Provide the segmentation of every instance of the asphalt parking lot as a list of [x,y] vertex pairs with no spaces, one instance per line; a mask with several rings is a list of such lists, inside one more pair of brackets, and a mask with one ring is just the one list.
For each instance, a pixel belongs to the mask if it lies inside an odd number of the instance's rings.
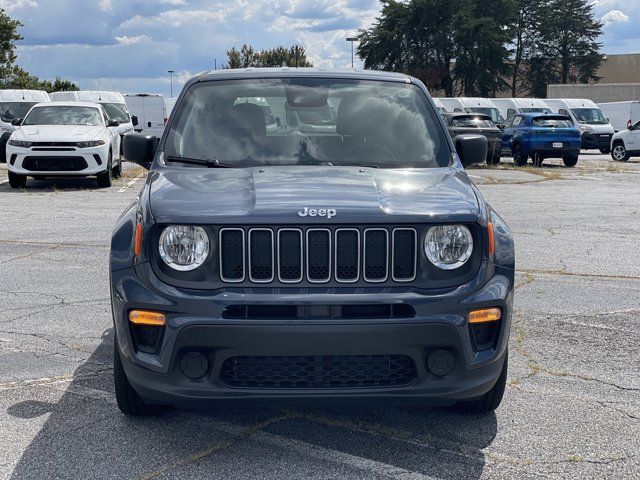
[[468,174],[515,232],[517,252],[516,310],[510,345],[510,372],[505,400],[495,414],[467,416],[440,409],[395,408],[239,409],[173,412],[154,419],[128,419],[118,412],[112,388],[112,340],[107,267],[111,229],[120,212],[135,198],[143,181],[138,170],[131,168],[110,189],[95,189],[95,179],[30,181],[27,191],[11,190],[6,182],[6,165],[0,165],[0,465],[0,478],[347,478],[351,479],[398,478],[640,478],[640,285],[640,160],[614,164],[606,155],[583,154],[576,168],[566,168],[553,159],[540,169],[472,168]]

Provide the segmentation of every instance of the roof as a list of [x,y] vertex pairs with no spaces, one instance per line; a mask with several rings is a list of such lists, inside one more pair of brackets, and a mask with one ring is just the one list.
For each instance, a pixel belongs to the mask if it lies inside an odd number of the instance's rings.
[[235,69],[227,69],[204,72],[191,80],[200,81],[231,79],[272,78],[311,77],[338,78],[344,78],[393,81],[409,83],[411,78],[410,76],[401,73],[358,69],[330,69],[281,67],[279,68],[257,68]]
[[100,105],[96,103],[90,102],[66,101],[59,101],[57,102],[50,102],[52,103],[45,102],[39,103],[33,106],[36,107],[43,106],[60,107],[60,106],[67,107],[87,107],[100,108]]

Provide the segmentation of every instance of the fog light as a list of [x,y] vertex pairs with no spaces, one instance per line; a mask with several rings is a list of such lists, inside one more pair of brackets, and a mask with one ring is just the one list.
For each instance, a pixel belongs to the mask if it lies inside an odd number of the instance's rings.
[[428,357],[427,362],[427,366],[429,370],[433,375],[441,377],[450,374],[453,370],[455,366],[455,360],[453,355],[449,350],[440,349],[431,353]]
[[494,347],[498,334],[501,316],[501,309],[497,307],[469,311],[468,319],[470,331],[475,351],[481,351],[490,349]]
[[164,314],[157,312],[138,310],[132,310],[129,314],[129,320],[131,327],[134,344],[137,351],[153,354],[157,353],[162,337],[166,320]]
[[181,372],[187,377],[191,379],[198,379],[204,377],[208,369],[208,360],[206,356],[199,352],[192,351],[184,354],[181,360],[180,365]]

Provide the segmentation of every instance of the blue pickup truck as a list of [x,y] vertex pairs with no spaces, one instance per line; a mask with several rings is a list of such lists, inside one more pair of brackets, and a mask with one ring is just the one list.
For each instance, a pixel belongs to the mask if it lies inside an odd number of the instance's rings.
[[566,167],[574,167],[577,163],[581,145],[580,131],[574,125],[569,117],[555,114],[527,113],[510,116],[502,125],[502,149],[503,155],[512,155],[516,166],[525,166],[530,156],[535,166],[542,166],[543,159],[550,158],[562,158]]

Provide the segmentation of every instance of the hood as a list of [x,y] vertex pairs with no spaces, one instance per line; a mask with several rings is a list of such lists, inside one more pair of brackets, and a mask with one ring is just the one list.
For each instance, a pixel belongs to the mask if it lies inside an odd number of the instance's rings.
[[[472,222],[477,219],[479,210],[475,192],[465,174],[452,168],[395,170],[384,170],[357,167],[289,166],[277,167],[231,169],[175,168],[154,171],[150,177],[150,205],[152,214],[158,223],[245,224],[308,224],[393,223],[451,221]],[[299,215],[306,210],[336,210],[331,220],[324,216]]]
[[22,127],[14,133],[16,139],[36,142],[41,141],[76,141],[91,140],[97,137],[103,131],[104,127],[100,126],[80,126],[58,125],[27,125]]
[[587,131],[598,134],[610,134],[614,133],[614,130],[612,126],[608,123],[606,124],[583,124],[590,130],[587,130]]

